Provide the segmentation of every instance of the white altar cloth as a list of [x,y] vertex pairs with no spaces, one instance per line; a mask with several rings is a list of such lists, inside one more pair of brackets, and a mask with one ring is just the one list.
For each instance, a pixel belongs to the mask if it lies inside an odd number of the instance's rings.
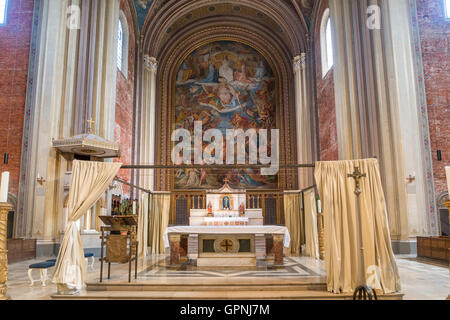
[[170,233],[183,234],[283,234],[284,236],[283,241],[284,247],[288,248],[290,244],[290,236],[289,232],[287,228],[283,226],[254,226],[248,225],[250,226],[176,226],[168,227],[165,231],[163,237],[164,243],[166,248],[170,247],[169,236]]

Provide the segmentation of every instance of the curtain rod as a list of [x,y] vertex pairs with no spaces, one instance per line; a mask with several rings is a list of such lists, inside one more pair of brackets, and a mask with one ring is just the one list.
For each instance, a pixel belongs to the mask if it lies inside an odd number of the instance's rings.
[[[272,165],[264,165],[260,164],[254,165],[194,165],[154,165],[143,164],[139,165],[122,165],[121,169],[204,169],[202,168],[209,169],[254,169],[271,168]],[[315,168],[315,164],[279,164],[278,167],[281,168]]]
[[114,180],[118,182],[129,186],[135,189],[145,192],[149,194],[152,194],[152,192],[141,187],[135,185],[122,179],[118,177],[114,178]]

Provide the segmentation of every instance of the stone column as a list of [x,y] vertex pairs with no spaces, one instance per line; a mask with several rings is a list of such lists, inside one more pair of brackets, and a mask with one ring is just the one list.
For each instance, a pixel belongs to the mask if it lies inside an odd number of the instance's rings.
[[0,203],[0,300],[8,300],[7,291],[7,284],[8,268],[7,247],[7,223],[8,213],[12,208],[11,204],[5,203]]
[[[141,119],[141,139],[140,162],[143,164],[155,164],[155,152],[156,116],[156,77],[158,64],[156,58],[145,55],[144,56],[143,89],[142,87],[143,97]],[[155,170],[144,170],[141,175],[141,183],[143,187],[150,190],[154,190],[154,178]]]
[[[119,0],[42,0],[40,4],[36,59],[33,93],[27,102],[32,106],[29,128],[25,128],[29,137],[29,146],[21,166],[24,168],[25,180],[20,186],[20,194],[24,196],[18,201],[18,211],[23,213],[20,218],[18,236],[38,239],[38,245],[48,245],[49,251],[58,237],[58,227],[62,218],[64,195],[63,176],[70,165],[70,160],[66,161],[51,145],[52,140],[70,136],[85,130],[81,126],[90,114],[96,121],[97,134],[109,140],[114,140],[116,78],[117,69],[116,64],[117,29],[119,12]],[[88,25],[81,23],[79,27],[68,25],[68,9],[72,6],[79,8],[82,22],[88,20]],[[35,181],[38,174],[46,179],[41,185]],[[82,118],[75,119],[75,115],[82,115]]]
[[180,247],[181,235],[179,234],[169,234],[170,250],[170,264],[172,265],[176,265],[180,263]]
[[[297,155],[298,163],[303,164],[309,164],[313,162],[312,145],[312,140],[311,109],[308,105],[308,95],[306,79],[306,53],[302,53],[300,56],[296,56],[293,61],[295,80],[295,101],[297,137]],[[299,189],[303,189],[309,187],[313,184],[312,171],[306,168],[298,168]]]
[[[412,221],[418,221],[417,214],[428,215],[425,208],[430,204],[424,182],[424,159],[428,156],[424,150],[424,131],[418,118],[421,108],[417,98],[416,76],[413,61],[413,51],[410,30],[410,15],[408,0],[389,1],[383,0],[329,0],[333,34],[335,70],[334,74],[339,158],[344,159],[353,159],[377,157],[380,162],[381,177],[386,197],[391,235],[394,240],[407,240],[413,233],[410,225]],[[407,189],[406,178],[414,171],[422,175],[416,179],[417,186]],[[415,223],[417,232],[427,234],[430,230],[424,218]],[[380,28],[376,27],[377,18],[380,22]],[[370,8],[376,8],[374,14]],[[414,193],[412,198],[408,193]]]

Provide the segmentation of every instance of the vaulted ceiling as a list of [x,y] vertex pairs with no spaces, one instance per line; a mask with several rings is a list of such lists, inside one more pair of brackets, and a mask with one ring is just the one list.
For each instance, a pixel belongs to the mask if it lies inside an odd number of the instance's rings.
[[[133,0],[135,5],[138,23],[141,31],[149,16],[154,14],[157,10],[162,8],[166,4],[174,1],[168,0]],[[269,2],[278,3],[282,2],[285,6],[289,7],[298,14],[301,21],[309,28],[312,13],[315,0],[269,0],[267,1],[261,0],[258,2]]]
[[222,27],[236,27],[260,34],[268,35],[269,39],[274,39],[273,43],[280,46],[291,57],[298,55],[306,51],[308,44],[310,19],[313,7],[314,0],[134,0],[142,37],[144,41],[143,46],[145,51],[153,56],[160,56],[164,51],[167,44],[183,34],[195,29],[200,30],[207,28]]

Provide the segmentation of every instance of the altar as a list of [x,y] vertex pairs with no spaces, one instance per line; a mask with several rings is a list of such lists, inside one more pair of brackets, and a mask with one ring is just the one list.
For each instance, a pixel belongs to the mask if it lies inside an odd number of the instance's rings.
[[[210,190],[206,197],[207,209],[190,209],[189,226],[172,226],[167,228],[163,236],[165,247],[170,249],[170,264],[175,265],[179,264],[182,255],[200,267],[248,267],[257,266],[257,259],[266,259],[269,255],[274,257],[274,265],[283,265],[283,248],[288,248],[290,244],[290,237],[288,229],[283,226],[263,226],[263,214],[261,209],[246,209],[246,195],[245,190],[234,190],[229,187],[226,180],[224,185],[220,190]],[[182,243],[186,244],[184,249]]]

